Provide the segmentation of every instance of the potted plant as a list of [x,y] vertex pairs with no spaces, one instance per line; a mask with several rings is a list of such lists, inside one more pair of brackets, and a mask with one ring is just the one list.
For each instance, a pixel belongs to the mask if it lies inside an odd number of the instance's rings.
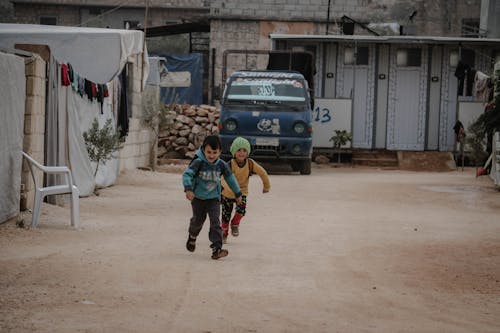
[[345,130],[334,130],[334,134],[330,139],[329,141],[333,141],[333,147],[335,152],[336,150],[338,157],[338,163],[342,162],[341,161],[341,148],[351,141],[352,141],[352,134],[349,132]]

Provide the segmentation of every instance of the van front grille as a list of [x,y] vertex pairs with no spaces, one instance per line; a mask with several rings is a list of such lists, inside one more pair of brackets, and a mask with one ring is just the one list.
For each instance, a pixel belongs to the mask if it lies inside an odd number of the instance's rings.
[[283,145],[278,146],[262,145],[253,145],[252,148],[252,154],[254,154],[263,156],[278,156],[281,152],[285,151],[285,146]]

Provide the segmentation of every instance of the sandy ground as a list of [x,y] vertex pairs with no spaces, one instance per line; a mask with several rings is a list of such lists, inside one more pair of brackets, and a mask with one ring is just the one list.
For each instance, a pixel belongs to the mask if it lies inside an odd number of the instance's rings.
[[[68,207],[44,206],[39,229],[19,229],[14,223],[0,224],[0,332],[367,332],[500,332],[500,194],[487,177],[475,178],[475,170],[436,173],[358,168],[336,168],[315,166],[310,177],[281,171],[271,175],[272,188],[270,193],[262,195],[259,177],[252,178],[248,203],[248,214],[242,223],[240,236],[228,241],[229,256],[218,261],[210,260],[207,222],[199,238],[196,252],[188,253],[185,248],[190,206],[183,193],[179,174],[136,170],[123,173],[115,186],[102,190],[100,195],[80,199],[80,228],[76,231],[69,226]],[[182,166],[168,169],[179,173]]]

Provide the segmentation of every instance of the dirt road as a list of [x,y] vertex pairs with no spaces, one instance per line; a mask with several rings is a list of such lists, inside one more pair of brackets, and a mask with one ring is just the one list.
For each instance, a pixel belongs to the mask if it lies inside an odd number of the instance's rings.
[[500,194],[486,177],[474,178],[474,170],[440,173],[425,173],[352,168],[316,167],[310,177],[284,173],[271,175],[272,192],[262,195],[259,177],[252,177],[247,215],[242,223],[239,238],[228,238],[229,256],[218,261],[211,260],[206,224],[199,238],[195,253],[184,250],[191,207],[184,197],[179,174],[133,171],[122,174],[116,186],[102,190],[99,197],[82,198],[80,204],[80,229],[76,231],[69,226],[69,209],[45,205],[38,230],[18,229],[14,224],[0,225],[0,332],[9,332],[377,332],[500,332]]

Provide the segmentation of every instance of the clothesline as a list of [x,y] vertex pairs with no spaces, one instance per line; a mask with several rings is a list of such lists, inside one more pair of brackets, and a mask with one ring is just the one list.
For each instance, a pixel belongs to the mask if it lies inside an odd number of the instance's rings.
[[92,101],[96,99],[102,105],[103,101],[105,97],[109,97],[108,84],[97,84],[81,76],[75,71],[73,69],[70,63],[61,63],[61,84],[64,86],[71,86],[74,91],[79,93],[82,98],[85,94],[89,100]]

